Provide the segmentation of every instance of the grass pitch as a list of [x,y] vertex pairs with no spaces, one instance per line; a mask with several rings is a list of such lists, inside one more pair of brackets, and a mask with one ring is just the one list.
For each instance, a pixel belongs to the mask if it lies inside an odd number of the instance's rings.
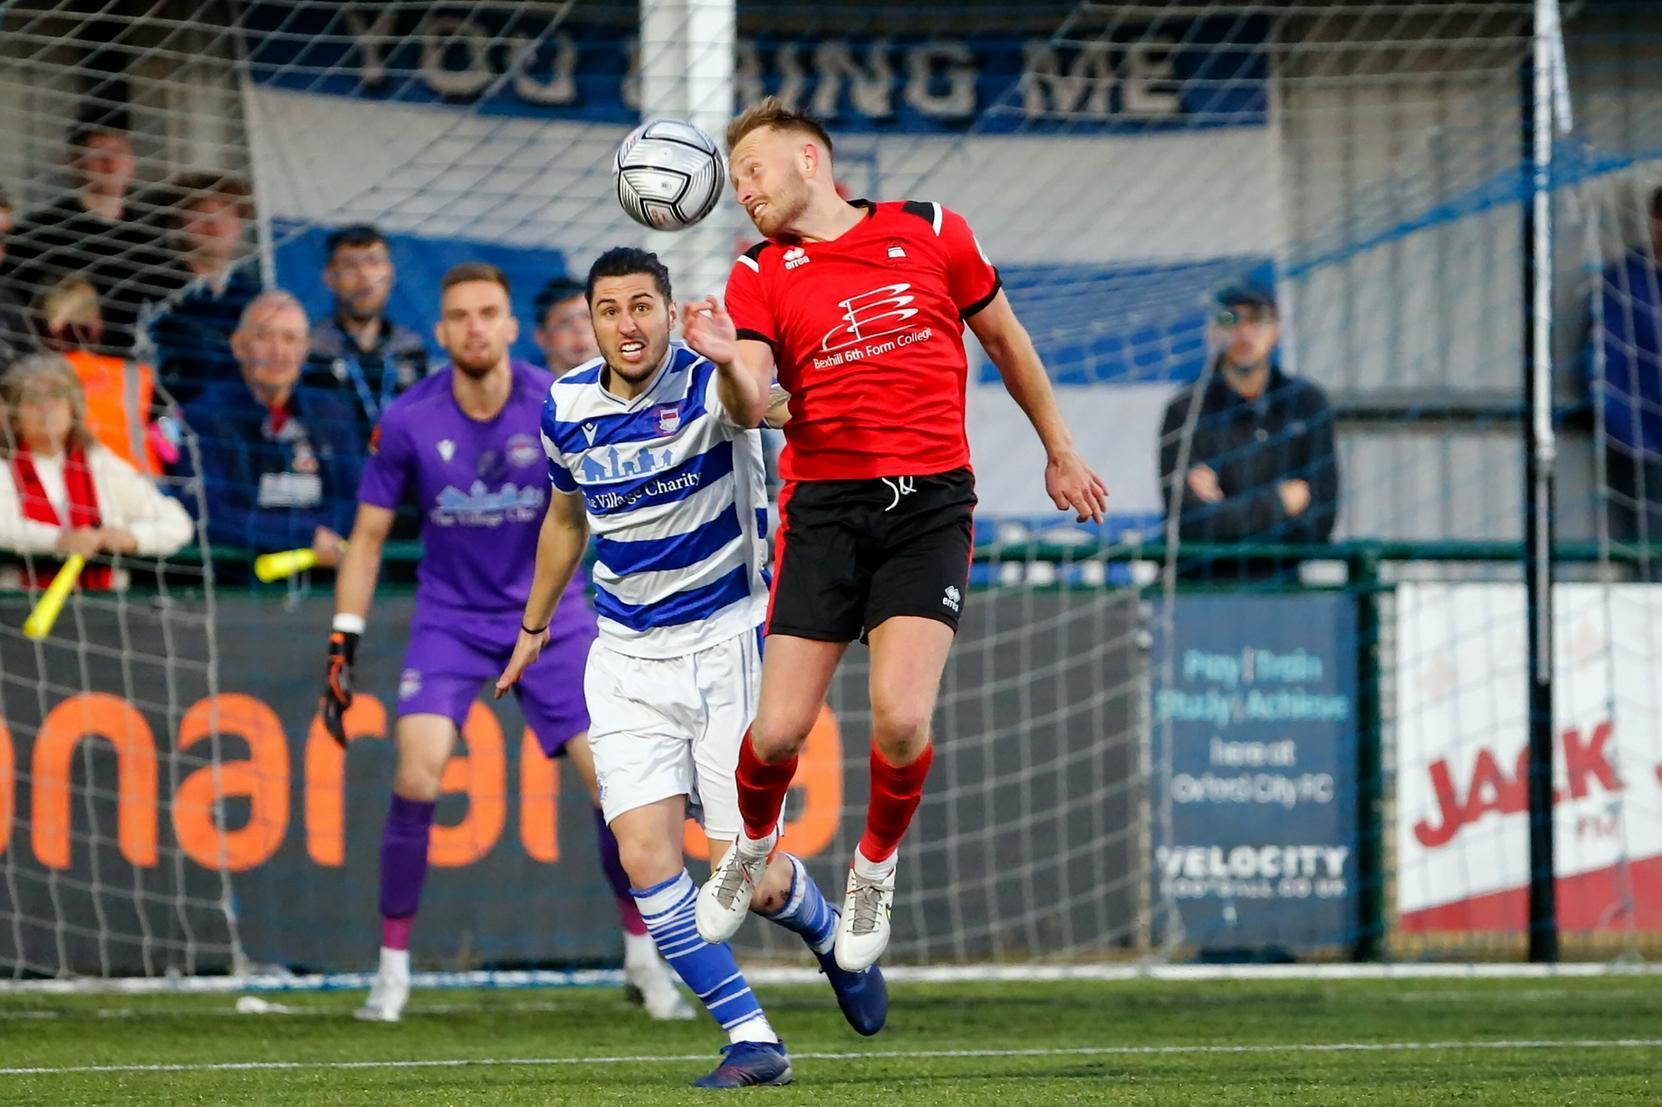
[[349,1105],[683,1103],[727,1096],[778,1104],[961,1107],[976,1104],[1401,1104],[1645,1103],[1662,1101],[1662,979],[1618,976],[1592,979],[1047,983],[942,985],[896,983],[889,1028],[869,1041],[848,1032],[823,986],[759,987],[757,991],[793,1054],[795,1086],[720,1093],[691,1090],[687,1081],[713,1067],[720,1036],[710,1022],[652,1024],[612,989],[421,992],[400,1025],[365,1025],[350,1019],[360,994],[268,994],[286,1013],[237,1014],[235,996],[43,996],[0,993],[0,1104],[300,1104]]

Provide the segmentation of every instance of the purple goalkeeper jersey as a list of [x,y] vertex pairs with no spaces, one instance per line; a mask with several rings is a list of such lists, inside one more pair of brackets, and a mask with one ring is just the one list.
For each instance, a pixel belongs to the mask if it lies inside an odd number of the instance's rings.
[[[542,410],[553,375],[523,362],[512,361],[513,386],[507,402],[494,419],[482,422],[463,414],[452,392],[453,367],[445,367],[417,383],[386,408],[373,434],[359,489],[360,502],[393,510],[410,498],[422,511],[423,556],[418,569],[417,605],[517,621],[530,589],[539,534],[547,503],[546,463],[539,435]],[[554,630],[595,620],[584,597],[584,576],[579,570],[562,597]]]

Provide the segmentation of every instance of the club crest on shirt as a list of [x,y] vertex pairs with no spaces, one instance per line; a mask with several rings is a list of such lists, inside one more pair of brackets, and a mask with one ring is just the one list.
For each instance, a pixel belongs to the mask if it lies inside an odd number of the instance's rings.
[[506,442],[506,454],[510,465],[514,467],[526,467],[538,464],[543,458],[541,445],[535,438],[526,434],[516,434],[509,437]]
[[318,472],[319,468],[318,460],[308,439],[298,438],[292,444],[292,458],[290,466],[292,472],[305,474],[314,474]]
[[678,405],[663,405],[657,408],[657,421],[658,433],[663,435],[674,434],[680,427],[680,411]]

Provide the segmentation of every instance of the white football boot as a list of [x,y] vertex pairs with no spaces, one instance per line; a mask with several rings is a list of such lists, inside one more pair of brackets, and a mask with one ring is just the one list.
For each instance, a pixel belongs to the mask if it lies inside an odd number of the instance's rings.
[[354,1012],[354,1017],[361,1021],[394,1023],[399,1021],[410,994],[409,954],[407,950],[392,950],[383,948],[376,977],[365,1003]]
[[728,941],[740,928],[750,911],[753,894],[768,865],[769,856],[780,839],[777,826],[765,840],[753,841],[741,831],[737,841],[698,892],[695,908],[696,929],[704,942],[716,944]]
[[834,953],[837,964],[848,972],[861,972],[877,962],[889,943],[891,931],[890,919],[895,889],[895,877],[892,865],[880,876],[861,875],[857,859],[855,867],[850,869],[835,940]]
[[626,984],[634,992],[639,994],[641,1003],[651,1019],[664,1021],[694,1020],[696,1012],[677,987],[675,974],[658,952],[649,936],[626,934],[624,968]]

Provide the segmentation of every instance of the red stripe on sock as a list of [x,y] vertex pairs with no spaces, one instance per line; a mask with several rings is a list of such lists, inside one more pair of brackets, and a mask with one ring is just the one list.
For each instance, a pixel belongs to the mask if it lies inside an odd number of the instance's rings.
[[794,755],[786,760],[775,764],[764,763],[756,753],[748,728],[742,740],[736,774],[739,808],[747,836],[758,840],[767,837],[778,822],[784,799],[797,769],[798,757]]
[[868,861],[880,862],[893,855],[906,832],[921,800],[924,782],[933,758],[933,744],[925,747],[921,755],[909,764],[898,766],[890,764],[873,746],[870,758],[870,793],[865,831],[858,850]]

